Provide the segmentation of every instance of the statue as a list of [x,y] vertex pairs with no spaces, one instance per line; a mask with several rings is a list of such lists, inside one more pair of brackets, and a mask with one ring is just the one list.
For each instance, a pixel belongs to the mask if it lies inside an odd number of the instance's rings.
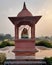
[[24,28],[21,35],[21,38],[25,38],[24,39],[28,38],[28,30],[25,28]]

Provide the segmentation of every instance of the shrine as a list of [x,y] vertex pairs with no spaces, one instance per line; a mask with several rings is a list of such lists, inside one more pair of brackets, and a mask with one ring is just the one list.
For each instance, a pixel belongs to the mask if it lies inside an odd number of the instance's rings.
[[[35,43],[35,25],[41,17],[42,16],[34,16],[30,13],[26,7],[25,1],[23,7],[23,8],[21,12],[20,11],[16,17],[8,17],[13,24],[14,24],[15,28],[15,49],[13,51],[15,54],[17,59],[17,56],[34,56],[36,52]],[[31,27],[31,38],[29,40],[28,35],[28,31],[25,27],[23,30],[21,35],[21,39],[19,39],[19,27],[22,25],[27,25]]]
[[[34,64],[37,65],[35,64],[40,65],[41,64],[42,65],[42,63],[45,65],[45,61],[44,63],[42,59],[41,62],[38,60],[35,60],[35,54],[37,50],[36,51],[35,40],[35,26],[37,22],[38,22],[41,17],[42,16],[33,16],[29,10],[27,8],[25,2],[24,3],[23,8],[18,14],[16,17],[8,17],[10,21],[14,24],[15,28],[15,41],[14,39],[15,43],[15,49],[13,51],[15,54],[15,59],[11,60],[13,59],[7,60],[6,59],[5,65],[7,64],[10,65],[10,64],[13,65],[28,65],[32,64],[30,65]],[[29,39],[28,29],[24,27],[26,26],[27,25],[32,29],[30,30],[31,32],[31,36]],[[19,38],[19,34],[21,30],[19,30],[20,26],[24,26],[23,30],[22,30],[21,34],[21,38]],[[38,63],[36,62],[38,61]],[[29,32],[29,33],[30,33],[30,32]]]

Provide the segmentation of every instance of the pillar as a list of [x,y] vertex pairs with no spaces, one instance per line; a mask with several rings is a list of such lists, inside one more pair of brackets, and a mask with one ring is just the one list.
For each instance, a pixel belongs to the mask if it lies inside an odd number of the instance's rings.
[[15,25],[15,39],[16,41],[19,37],[19,29],[17,25]]
[[35,39],[35,25],[36,24],[32,25],[31,30],[31,38],[34,39]]

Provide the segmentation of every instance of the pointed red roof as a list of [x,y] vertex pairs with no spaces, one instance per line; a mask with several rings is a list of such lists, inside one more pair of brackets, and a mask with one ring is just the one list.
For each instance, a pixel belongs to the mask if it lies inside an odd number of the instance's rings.
[[[28,9],[26,8],[26,5],[25,2],[24,3],[22,11],[18,13],[18,15],[16,17],[8,17],[14,25],[17,24],[20,22],[19,27],[20,25],[25,25],[26,24],[26,25],[30,25],[31,26],[33,22],[33,24],[36,24],[40,18],[43,16],[34,16],[28,11]],[[25,20],[25,22],[22,23],[22,21],[24,21]],[[20,21],[21,21],[21,22]]]
[[28,10],[26,7],[25,1],[23,7],[23,8],[21,12],[18,13],[17,17],[23,17],[28,16],[32,16],[32,15]]

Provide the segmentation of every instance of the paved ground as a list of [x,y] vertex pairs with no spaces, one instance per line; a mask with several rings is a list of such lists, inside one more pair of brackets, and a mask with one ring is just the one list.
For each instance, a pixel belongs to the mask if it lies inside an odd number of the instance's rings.
[[[43,59],[45,57],[51,57],[52,55],[52,49],[51,48],[47,48],[42,46],[36,46],[36,48],[38,51],[35,56],[35,58],[39,59]],[[15,54],[11,51],[16,47],[12,46],[11,47],[7,47],[0,49],[0,53],[5,53],[6,54],[6,58],[9,59],[14,59],[15,58]]]

